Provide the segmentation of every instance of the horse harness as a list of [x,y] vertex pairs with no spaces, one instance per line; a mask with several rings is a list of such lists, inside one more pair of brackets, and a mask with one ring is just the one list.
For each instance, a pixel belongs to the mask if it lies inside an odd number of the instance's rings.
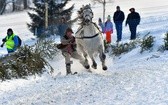
[[[76,37],[74,38],[81,39],[90,39],[95,37],[99,35],[99,33],[96,34],[92,36],[86,36]],[[98,27],[95,23],[92,22],[94,25],[99,31],[100,32],[99,28]],[[81,27],[76,33],[80,31],[83,27]]]

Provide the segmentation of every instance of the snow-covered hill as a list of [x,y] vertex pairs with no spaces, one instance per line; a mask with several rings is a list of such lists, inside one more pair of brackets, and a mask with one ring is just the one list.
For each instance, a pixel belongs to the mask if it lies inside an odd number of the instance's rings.
[[[65,68],[64,59],[61,55],[56,57],[53,61],[50,61],[51,65],[55,68],[53,75],[45,74],[40,77],[38,76],[33,76],[26,79],[9,80],[0,83],[0,104],[3,105],[168,105],[168,62],[168,54],[166,50],[164,53],[156,51],[163,43],[163,39],[164,35],[168,30],[168,22],[167,24],[168,16],[168,0],[128,0],[130,1],[122,0],[114,0],[114,2],[106,5],[106,15],[110,14],[112,16],[114,12],[117,5],[120,5],[121,9],[124,11],[126,16],[129,12],[129,8],[134,7],[140,14],[142,18],[141,22],[137,29],[140,34],[140,37],[143,37],[148,31],[155,37],[155,41],[154,48],[152,52],[147,51],[141,54],[140,53],[140,49],[139,47],[126,54],[124,54],[119,57],[112,57],[108,55],[107,62],[108,70],[104,72],[101,69],[99,59],[97,59],[99,65],[97,70],[93,70],[92,69],[93,73],[86,72],[84,68],[75,59],[72,66],[73,72],[77,71],[80,73],[76,75],[71,75],[65,76]],[[15,33],[20,35],[24,40],[25,43],[29,44],[30,39],[34,36],[29,32],[26,26],[26,22],[29,22],[30,20],[26,12],[11,14],[10,15],[0,16],[0,20],[2,20],[0,24],[0,34],[1,32],[0,41],[5,35],[8,27],[12,27],[15,31]],[[68,4],[70,5],[75,3],[75,7],[74,12],[72,16],[75,17],[76,15],[76,11],[84,4],[92,3],[88,0],[73,0]],[[94,21],[97,22],[98,18],[102,16],[102,4],[96,4],[92,6],[94,14]],[[123,26],[123,42],[129,41],[130,33],[127,27]],[[112,37],[113,45],[116,40],[116,33],[114,29],[114,33]],[[5,54],[6,49],[0,48],[0,54]],[[75,32],[78,27],[76,23],[73,27]],[[60,71],[62,75],[57,75]]]

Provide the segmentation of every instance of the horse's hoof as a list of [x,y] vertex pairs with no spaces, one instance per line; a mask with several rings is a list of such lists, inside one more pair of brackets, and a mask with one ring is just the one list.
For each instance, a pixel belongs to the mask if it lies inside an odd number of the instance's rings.
[[73,75],[78,74],[78,72],[74,72]]
[[87,68],[85,69],[89,69],[91,67],[88,65],[83,67]]
[[107,66],[105,66],[104,65],[103,70],[107,70]]
[[97,66],[93,65],[92,64],[92,68],[97,69]]

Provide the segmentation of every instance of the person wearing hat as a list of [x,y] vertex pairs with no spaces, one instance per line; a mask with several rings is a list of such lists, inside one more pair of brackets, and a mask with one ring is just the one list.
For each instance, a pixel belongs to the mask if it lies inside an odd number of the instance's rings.
[[124,12],[120,10],[120,8],[118,5],[116,8],[116,12],[114,12],[113,19],[113,20],[115,24],[117,35],[117,41],[115,42],[117,42],[121,41],[122,37],[122,24],[125,18]]
[[7,36],[6,37],[2,39],[3,44],[1,46],[2,48],[5,43],[8,53],[10,53],[14,52],[17,48],[19,44],[18,37],[14,34],[12,29],[10,27],[7,31]]
[[103,23],[101,18],[99,18],[98,21],[98,25],[100,26],[102,34],[103,32],[104,34],[104,23]]
[[128,23],[131,34],[130,40],[132,40],[136,39],[136,34],[137,26],[139,25],[141,17],[140,19],[140,17],[139,13],[135,12],[135,8],[130,8],[129,11],[132,12],[128,14],[126,21],[126,26]]
[[64,35],[67,28],[68,28],[68,24],[65,18],[66,17],[62,17],[58,26],[58,34],[60,35],[60,39],[62,39]]
[[111,21],[111,17],[112,16],[108,15],[107,20],[105,23],[105,26],[104,31],[106,34],[106,43],[109,44],[111,43],[111,35],[113,32],[113,25]]
[[[61,44],[64,45],[64,48],[61,49],[62,53],[62,55],[63,55],[65,59],[66,69],[66,75],[71,74],[72,74],[71,70],[71,66],[72,62],[70,59],[71,58],[79,59],[81,64],[84,65],[86,63],[83,57],[78,54],[76,50],[76,44],[75,37],[71,34],[73,34],[73,32],[71,28],[67,28],[65,34],[61,40]],[[87,68],[86,65],[85,68]]]

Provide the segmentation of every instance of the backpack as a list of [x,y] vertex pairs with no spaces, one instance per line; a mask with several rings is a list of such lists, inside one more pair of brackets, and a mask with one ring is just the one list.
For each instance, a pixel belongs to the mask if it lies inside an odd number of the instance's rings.
[[16,35],[18,39],[18,43],[19,43],[18,47],[20,47],[22,43],[22,41],[19,36]]
[[19,43],[18,47],[20,47],[22,43],[22,42],[21,38],[17,35],[15,35],[18,39],[18,45]]

